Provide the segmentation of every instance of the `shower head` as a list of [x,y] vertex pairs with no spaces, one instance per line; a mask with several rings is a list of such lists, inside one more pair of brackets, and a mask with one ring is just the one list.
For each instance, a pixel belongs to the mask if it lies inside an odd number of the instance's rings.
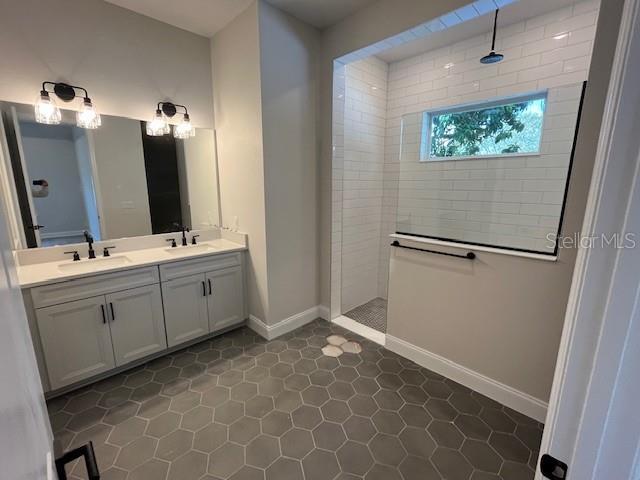
[[491,51],[488,55],[484,56],[480,59],[480,63],[485,64],[490,64],[497,63],[503,60],[504,56],[504,55],[496,53],[495,51]]
[[483,56],[480,60],[480,63],[485,64],[490,64],[497,63],[503,60],[504,55],[495,52],[495,43],[497,24],[497,20],[499,9],[496,9],[495,13],[493,31],[492,43],[491,48],[491,52],[487,55]]

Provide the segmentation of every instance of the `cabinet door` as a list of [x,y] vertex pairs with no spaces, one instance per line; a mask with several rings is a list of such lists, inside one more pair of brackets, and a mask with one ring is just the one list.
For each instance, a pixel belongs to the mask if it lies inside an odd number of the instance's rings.
[[167,345],[160,287],[156,284],[123,291],[105,296],[116,364],[120,366],[132,361],[165,349]]
[[206,274],[207,284],[207,289],[211,288],[208,298],[209,321],[210,331],[216,331],[241,322],[244,320],[244,306],[242,272],[242,268],[239,266],[210,272]]
[[105,310],[104,297],[100,296],[39,309],[36,310],[36,317],[52,390],[57,389],[114,368],[115,362],[110,333]]
[[205,287],[205,278],[204,273],[166,281],[162,285],[166,329],[168,346],[171,347],[209,333],[207,307],[207,293]]

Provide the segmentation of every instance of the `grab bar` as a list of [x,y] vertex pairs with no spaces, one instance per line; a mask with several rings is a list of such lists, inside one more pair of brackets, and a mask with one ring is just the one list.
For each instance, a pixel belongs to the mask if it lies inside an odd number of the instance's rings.
[[430,253],[461,258],[472,260],[476,258],[475,252],[468,252],[464,255],[438,251],[413,247],[402,245],[396,240],[391,243],[391,246],[401,248]]

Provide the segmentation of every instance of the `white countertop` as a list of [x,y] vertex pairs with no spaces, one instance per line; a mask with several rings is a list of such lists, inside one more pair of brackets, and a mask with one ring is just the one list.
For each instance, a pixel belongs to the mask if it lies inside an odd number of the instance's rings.
[[152,265],[157,265],[190,259],[246,250],[244,245],[225,239],[214,239],[201,242],[196,246],[177,247],[172,249],[165,246],[115,253],[106,259],[97,253],[97,259],[90,259],[84,258],[76,263],[72,260],[55,261],[16,266],[20,288],[28,288],[101,274],[125,270]]

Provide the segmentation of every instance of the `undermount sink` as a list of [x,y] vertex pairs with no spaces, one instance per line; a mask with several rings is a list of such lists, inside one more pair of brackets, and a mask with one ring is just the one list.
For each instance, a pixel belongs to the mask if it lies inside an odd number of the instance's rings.
[[84,259],[76,262],[66,263],[57,266],[59,270],[64,273],[79,273],[90,272],[105,268],[111,268],[125,266],[131,263],[131,260],[127,257],[123,255],[117,255],[119,256],[104,257],[93,259]]
[[184,255],[202,253],[215,250],[214,248],[209,245],[205,244],[199,244],[197,245],[192,245],[173,247],[166,248],[165,251],[170,254],[175,255]]

